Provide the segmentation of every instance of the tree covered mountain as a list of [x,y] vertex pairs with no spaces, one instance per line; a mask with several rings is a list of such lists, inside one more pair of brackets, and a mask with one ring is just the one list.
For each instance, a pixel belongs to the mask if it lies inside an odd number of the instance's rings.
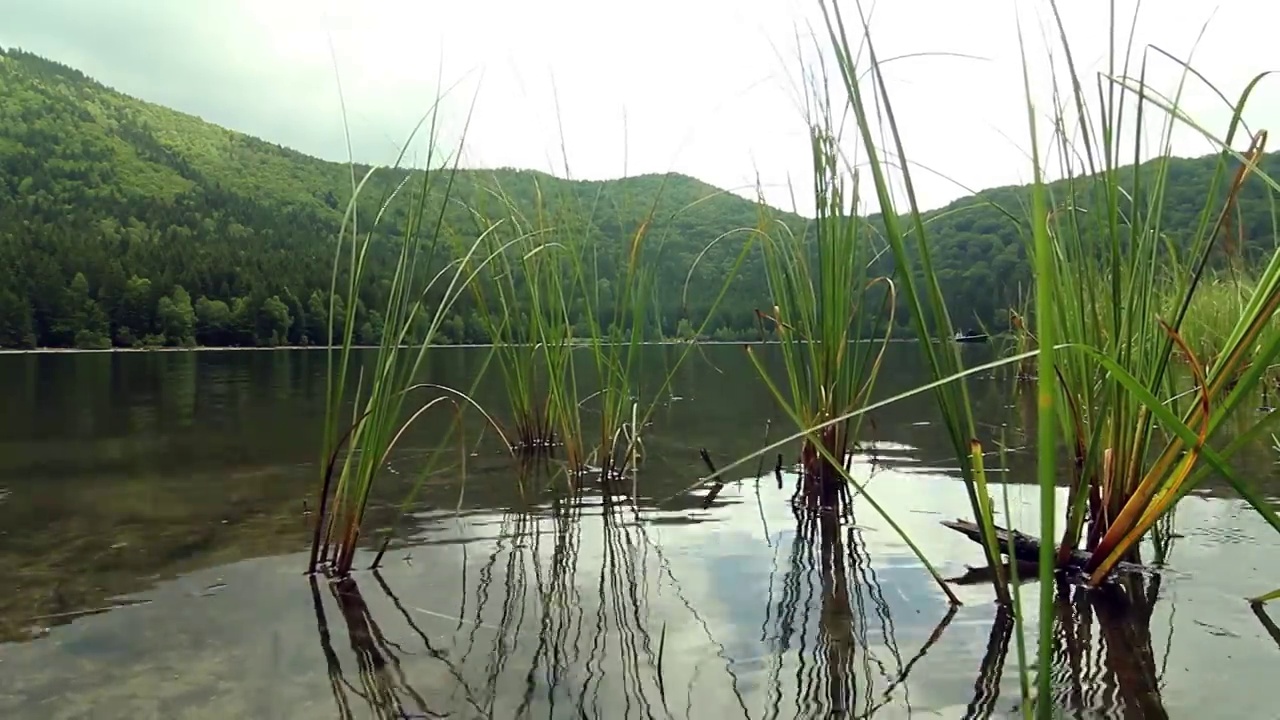
[[[351,193],[351,167],[311,157],[112,90],[68,67],[18,50],[0,51],[0,281],[0,347],[95,347],[152,344],[260,345],[321,343],[325,340],[335,237]],[[683,175],[649,175],[602,182],[564,180],[532,170],[461,170],[456,178],[442,216],[451,237],[466,239],[480,232],[473,210],[499,194],[530,215],[539,200],[571,207],[589,219],[597,287],[606,299],[633,236],[648,217],[657,287],[658,320],[651,333],[667,337],[687,332],[711,313],[706,332],[722,338],[748,337],[756,333],[755,309],[770,305],[763,262],[757,249],[740,261],[740,253],[762,214],[757,204]],[[1024,188],[991,189],[929,214],[931,252],[954,318],[959,325],[1001,326],[1030,279],[1021,227],[990,205],[993,201],[1018,210]],[[379,224],[358,301],[339,313],[355,312],[361,341],[375,342],[408,202],[393,203]],[[1171,168],[1165,223],[1172,236],[1193,227],[1215,159],[1176,160]],[[1241,202],[1242,225],[1248,238],[1273,238],[1267,194],[1254,182]],[[462,296],[438,341],[477,342],[487,339],[469,296]],[[412,172],[382,168],[361,192],[360,215],[367,219]],[[805,218],[768,208],[773,217],[803,233]],[[716,298],[727,279],[730,287],[717,306]],[[1271,155],[1267,166],[1280,171],[1280,160]]]

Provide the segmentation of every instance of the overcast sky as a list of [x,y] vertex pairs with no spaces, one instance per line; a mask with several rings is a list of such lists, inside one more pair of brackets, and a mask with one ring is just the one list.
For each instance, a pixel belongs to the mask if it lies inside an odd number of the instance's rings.
[[[532,167],[564,174],[558,125],[563,125],[570,174],[579,178],[606,178],[646,172],[679,171],[748,195],[758,173],[774,204],[791,205],[784,188],[789,177],[804,186],[809,160],[799,89],[799,46],[813,59],[810,28],[821,29],[817,0],[462,0],[0,0],[0,45],[17,46],[71,65],[126,93],[201,116],[210,121],[333,160],[346,159],[337,87],[340,76],[357,160],[385,164],[443,86],[453,87],[443,110],[444,137],[456,140],[476,99],[463,153],[466,165]],[[871,26],[881,58],[916,53],[963,53],[983,59],[919,56],[885,66],[910,159],[952,180],[921,170],[915,174],[922,205],[933,208],[967,192],[955,183],[978,188],[1029,181],[1028,128],[1019,55],[1019,20],[1035,74],[1033,85],[1041,114],[1048,114],[1050,11],[1042,0],[1012,0],[898,0],[875,5]],[[1235,99],[1250,77],[1278,63],[1266,35],[1280,25],[1280,6],[1258,1],[1149,0],[1139,13],[1137,48],[1155,44],[1185,59],[1207,21],[1193,65]],[[1106,57],[1108,1],[1072,0],[1062,3],[1075,59],[1092,93]],[[1193,82],[1183,98],[1189,112],[1215,130],[1222,130],[1230,113],[1204,86]],[[1280,89],[1265,81],[1246,117],[1264,128],[1280,117]],[[1158,89],[1173,92],[1179,67],[1153,57],[1149,73]],[[1176,136],[1175,153],[1198,156],[1213,148],[1190,131]],[[1134,2],[1117,4],[1126,33]],[[857,6],[842,5],[852,21]]]

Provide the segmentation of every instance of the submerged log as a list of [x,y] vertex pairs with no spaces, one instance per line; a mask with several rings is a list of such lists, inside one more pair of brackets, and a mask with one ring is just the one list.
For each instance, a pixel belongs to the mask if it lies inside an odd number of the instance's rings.
[[[1015,530],[1010,530],[995,526],[995,537],[1000,551],[1004,556],[1014,558],[1021,563],[1039,564],[1040,542],[1038,538]],[[943,525],[964,535],[979,545],[986,545],[981,529],[975,522],[959,519],[942,521]],[[1089,553],[1076,549],[1067,558],[1059,568],[1083,575],[1090,557]],[[1131,573],[1153,574],[1155,570],[1146,566],[1129,562],[1119,562],[1113,569],[1112,574]]]
[[[1009,530],[996,526],[995,535],[997,543],[1003,555],[1015,558],[1021,562],[1038,563],[1039,559],[1040,545],[1039,539],[1016,530]],[[972,521],[958,519],[942,521],[943,525],[964,535],[980,545],[984,545],[985,541],[980,527]],[[1067,567],[1083,568],[1088,561],[1090,554],[1077,550],[1066,561]]]

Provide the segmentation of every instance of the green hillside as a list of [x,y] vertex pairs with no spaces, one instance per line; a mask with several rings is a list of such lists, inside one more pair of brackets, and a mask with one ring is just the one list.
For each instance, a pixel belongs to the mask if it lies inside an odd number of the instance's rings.
[[[1013,223],[997,206],[1022,219],[1029,215],[1030,191],[1026,185],[985,190],[926,214],[931,251],[952,319],[957,326],[985,325],[999,330],[1007,328],[1009,307],[1021,307],[1034,284],[1028,260],[1025,223]],[[1184,250],[1194,235],[1205,208],[1206,195],[1219,164],[1219,156],[1213,155],[1190,159],[1168,158],[1161,210],[1161,233],[1170,240],[1170,247]],[[1230,226],[1231,247],[1238,250],[1244,267],[1261,266],[1278,246],[1270,187],[1254,175],[1243,184]],[[1056,207],[1087,207],[1100,205],[1087,181],[1074,189],[1076,200],[1071,202],[1072,188],[1062,181],[1048,186]],[[1260,166],[1271,177],[1280,177],[1280,152],[1264,155]],[[1153,163],[1141,166],[1140,196],[1153,193]],[[1096,232],[1097,217],[1080,216],[1081,232]],[[1133,166],[1122,169],[1123,187],[1131,187]],[[1219,181],[1218,203],[1225,200],[1228,176]],[[1239,163],[1228,159],[1228,169],[1234,171]],[[1219,250],[1213,259],[1220,264],[1223,255]],[[1221,204],[1213,206],[1213,222]],[[1143,212],[1153,211],[1148,202]]]
[[[113,91],[69,68],[17,50],[0,54],[0,264],[13,271],[0,276],[0,346],[58,346],[176,342],[188,336],[203,344],[318,343],[323,337],[334,237],[351,193],[350,166],[319,160]],[[601,242],[601,278],[608,278],[612,260],[659,199],[649,236],[664,239],[658,261],[664,277],[665,329],[669,335],[686,312],[702,317],[741,244],[722,243],[709,251],[692,279],[688,309],[680,307],[681,289],[694,258],[709,241],[730,228],[754,226],[758,215],[755,204],[685,176],[641,176],[603,183],[564,181],[536,171],[505,170],[461,171],[453,196],[478,199],[488,187],[531,206],[535,192],[593,215]],[[389,238],[376,255],[357,309],[361,326],[374,335],[392,258],[388,251],[401,230],[405,203],[397,203],[378,229]],[[408,173],[389,170],[377,172],[361,195],[366,219]],[[484,340],[465,303],[445,330],[446,341]],[[750,328],[752,305],[742,294],[724,319],[740,328]],[[460,234],[474,233],[474,219],[461,211],[447,213],[447,222]],[[742,287],[760,287],[760,278],[745,278]]]
[[[133,345],[192,342],[211,345],[309,344],[323,341],[335,234],[350,195],[351,167],[313,158],[114,91],[65,66],[19,51],[0,51],[0,265],[0,347]],[[590,217],[600,283],[608,284],[632,235],[652,210],[653,262],[658,271],[661,335],[675,335],[683,318],[699,324],[731,271],[747,234],[735,235],[710,247],[689,277],[695,259],[716,238],[734,229],[755,227],[761,214],[756,204],[683,175],[643,176],[604,182],[568,181],[532,170],[462,170],[452,194],[477,208],[498,189],[522,208],[532,208],[538,194]],[[957,324],[1000,326],[1029,278],[1020,226],[989,205],[993,200],[1019,213],[1020,189],[1000,187],[931,214],[931,247]],[[756,328],[754,310],[770,304],[759,254],[740,265],[708,328],[722,338],[749,337]],[[366,282],[354,311],[364,340],[376,340],[396,241],[405,217],[402,203],[393,205],[380,227]],[[1172,236],[1193,224],[1214,159],[1176,161],[1171,172],[1166,226]],[[1275,238],[1262,184],[1252,183],[1241,204],[1243,225],[1251,241]],[[406,176],[407,171],[380,170],[360,197],[365,219]],[[476,342],[486,338],[465,301],[444,328],[443,341]],[[443,216],[451,238],[475,237],[476,221],[459,206],[450,205]],[[798,230],[804,218],[770,211]],[[1280,159],[1269,155],[1267,165],[1280,171]]]

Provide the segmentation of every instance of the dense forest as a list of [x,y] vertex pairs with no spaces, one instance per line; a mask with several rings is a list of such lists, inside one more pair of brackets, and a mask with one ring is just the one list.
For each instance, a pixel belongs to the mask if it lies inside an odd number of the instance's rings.
[[[325,343],[335,239],[351,194],[352,168],[295,152],[111,90],[71,68],[18,50],[0,50],[0,267],[0,347],[269,346]],[[477,218],[496,196],[532,215],[537,205],[560,204],[588,219],[585,229],[597,249],[591,263],[603,312],[631,238],[643,224],[654,241],[649,259],[657,277],[654,338],[680,336],[705,323],[705,335],[723,339],[754,337],[758,332],[755,310],[771,304],[760,252],[739,256],[764,212],[803,233],[806,221],[680,175],[648,175],[604,182],[570,181],[529,170],[460,170],[449,186],[453,199],[440,213],[451,241],[438,248],[440,262],[483,230]],[[990,189],[928,214],[930,248],[954,321],[961,326],[1001,329],[1030,279],[1022,227],[994,206],[1021,209],[1026,188]],[[354,313],[359,342],[376,343],[408,203],[393,203],[374,231],[368,267],[353,308],[337,300],[337,314]],[[1217,159],[1174,160],[1165,197],[1165,227],[1172,238],[1191,233]],[[470,296],[462,295],[435,342],[484,342],[487,338]],[[1274,238],[1266,192],[1254,182],[1240,200],[1240,227],[1246,238]],[[360,196],[361,217],[372,217],[385,198],[418,172],[384,168],[374,173]],[[1280,172],[1280,156],[1269,155],[1265,167]],[[729,290],[715,302],[726,280]]]

